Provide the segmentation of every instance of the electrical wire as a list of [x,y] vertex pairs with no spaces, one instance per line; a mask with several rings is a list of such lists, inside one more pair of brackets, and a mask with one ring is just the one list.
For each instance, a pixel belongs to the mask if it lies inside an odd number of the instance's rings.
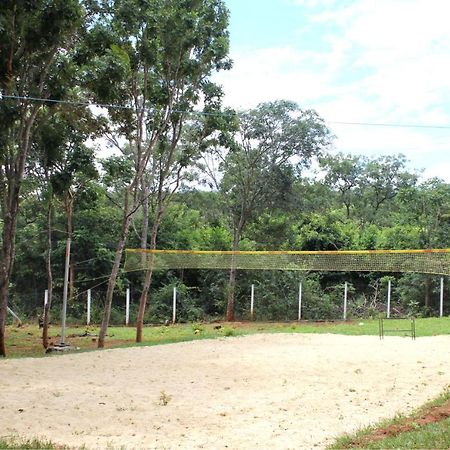
[[356,122],[334,121],[327,121],[328,123],[338,125],[345,125],[368,126],[381,127],[404,128],[412,128],[435,129],[450,129],[450,125],[434,125],[414,124],[410,124],[388,123],[382,123],[360,122]]
[[[157,109],[147,108],[136,108],[132,106],[112,104],[105,104],[93,102],[78,102],[67,100],[61,100],[46,98],[0,94],[0,99],[10,99],[41,102],[46,103],[63,104],[78,107],[95,107],[112,109],[131,110],[141,112],[155,112]],[[386,123],[367,122],[326,120],[327,123],[337,125],[360,126],[381,127],[400,128],[437,129],[450,130],[450,125],[438,125],[416,124]],[[174,109],[173,112],[182,114],[210,116],[219,116],[224,114],[219,112],[193,111],[178,110]]]

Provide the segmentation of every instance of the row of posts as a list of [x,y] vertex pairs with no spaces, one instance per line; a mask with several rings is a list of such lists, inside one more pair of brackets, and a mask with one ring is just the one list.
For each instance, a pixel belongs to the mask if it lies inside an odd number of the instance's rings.
[[[125,325],[129,326],[130,310],[130,288],[127,288],[126,293],[125,316]],[[444,278],[441,276],[440,283],[440,292],[439,317],[443,317],[444,293]],[[255,288],[255,284],[251,284],[250,309],[250,321],[254,320]],[[176,323],[177,295],[177,290],[175,286],[173,289],[172,308],[172,323]],[[387,303],[386,316],[389,320],[391,313],[391,280],[388,280],[387,293]],[[347,320],[348,290],[348,283],[345,281],[344,288],[343,320]],[[298,321],[302,320],[302,284],[300,281],[298,292]],[[87,289],[87,325],[90,325],[91,321],[91,289]],[[44,300],[44,308],[48,301],[48,291],[45,289]]]

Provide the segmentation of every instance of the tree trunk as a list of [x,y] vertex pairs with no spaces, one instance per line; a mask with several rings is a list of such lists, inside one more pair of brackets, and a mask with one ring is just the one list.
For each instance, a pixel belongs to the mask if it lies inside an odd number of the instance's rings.
[[[228,286],[227,293],[227,300],[226,321],[230,322],[234,320],[234,308],[235,298],[236,278],[237,270],[235,266],[235,257],[233,253],[231,266]],[[234,234],[233,241],[232,251],[236,253],[239,249],[239,244],[242,230],[243,226],[243,222],[241,218],[240,223]]]
[[7,182],[7,187],[0,190],[1,198],[1,207],[3,220],[2,243],[0,257],[0,356],[6,357],[5,335],[6,319],[8,306],[10,278],[13,266],[15,250],[15,240],[20,198],[20,188],[24,170],[26,156],[30,145],[31,128],[36,114],[32,113],[26,124],[25,130],[21,134],[23,140],[22,145],[19,150],[19,155],[15,158],[8,171],[1,171],[2,184]]
[[6,264],[2,264],[1,276],[0,287],[0,297],[1,301],[0,308],[0,356],[6,357],[5,335],[6,319],[8,304],[8,293],[9,277],[6,272],[4,268]]
[[[143,288],[140,299],[140,303],[136,323],[136,342],[138,343],[142,342],[142,337],[144,318],[149,289],[150,289],[152,277],[152,270],[150,271],[145,271],[143,283]],[[141,249],[146,250],[148,241],[148,232],[149,210],[149,199],[148,201],[149,190],[147,182],[145,180],[142,184],[143,200],[143,223],[141,241]],[[144,267],[147,255],[143,251],[142,258],[142,266]],[[153,229],[152,234],[151,242],[153,242]]]
[[53,206],[52,197],[49,200],[47,215],[47,256],[46,260],[47,282],[47,290],[48,292],[47,303],[44,308],[43,328],[42,335],[42,342],[44,348],[48,348],[48,332],[50,317],[50,312],[52,300],[52,280],[53,282],[51,263],[52,241],[52,214]]
[[[142,334],[143,330],[144,320],[145,311],[148,299],[148,294],[151,286],[153,270],[151,266],[150,269],[145,271],[145,275],[143,287],[140,299],[139,309],[136,324],[136,342],[142,342]],[[153,251],[156,249],[156,242],[158,230],[162,215],[162,209],[159,209],[152,228],[151,240],[150,243],[151,243],[150,247]]]
[[136,328],[136,342],[138,343],[142,342],[142,338],[144,319],[145,311],[147,303],[148,297],[148,293],[150,289],[152,278],[153,270],[152,269],[145,271],[145,276],[144,281],[143,288],[140,299],[140,303],[137,317]]
[[98,340],[98,348],[104,348],[105,339],[109,322],[111,312],[113,296],[117,278],[119,271],[123,252],[128,234],[131,221],[131,216],[126,208],[124,212],[121,231],[119,241],[116,249],[114,263],[108,283],[104,312]]

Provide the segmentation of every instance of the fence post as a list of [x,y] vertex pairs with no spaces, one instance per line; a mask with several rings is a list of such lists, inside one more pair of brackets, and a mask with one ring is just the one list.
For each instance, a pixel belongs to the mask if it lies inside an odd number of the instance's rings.
[[176,322],[176,311],[177,293],[176,286],[174,286],[173,291],[173,309],[172,324],[175,324]]
[[129,324],[130,303],[130,289],[129,286],[126,290],[126,310],[125,321],[125,325],[128,326]]
[[348,290],[348,286],[347,282],[345,282],[344,289],[344,308],[343,319],[346,320],[347,320],[347,302]]
[[387,299],[387,312],[386,316],[388,320],[390,318],[391,300],[391,280],[388,280],[388,284]]
[[440,282],[440,307],[439,311],[440,317],[443,317],[443,309],[444,291],[444,277],[441,277]]
[[251,297],[250,314],[250,320],[253,321],[254,319],[254,284],[252,284],[251,287]]
[[90,325],[91,317],[91,289],[88,289],[87,292],[87,325]]
[[298,321],[300,321],[302,316],[302,282],[299,283],[298,300]]

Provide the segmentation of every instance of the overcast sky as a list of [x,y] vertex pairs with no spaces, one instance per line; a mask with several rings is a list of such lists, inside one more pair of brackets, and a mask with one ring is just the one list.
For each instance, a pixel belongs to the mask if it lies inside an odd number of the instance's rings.
[[[229,106],[246,109],[266,100],[285,99],[296,101],[303,108],[313,108],[324,118],[336,136],[335,151],[373,156],[403,153],[410,161],[410,169],[423,169],[426,177],[438,176],[450,183],[450,0],[224,0],[230,11],[231,56],[234,61],[233,70],[218,75],[215,80],[223,85],[226,94],[225,103]],[[358,125],[343,125],[335,122],[351,122],[437,126],[448,126],[448,129],[385,127]]]

